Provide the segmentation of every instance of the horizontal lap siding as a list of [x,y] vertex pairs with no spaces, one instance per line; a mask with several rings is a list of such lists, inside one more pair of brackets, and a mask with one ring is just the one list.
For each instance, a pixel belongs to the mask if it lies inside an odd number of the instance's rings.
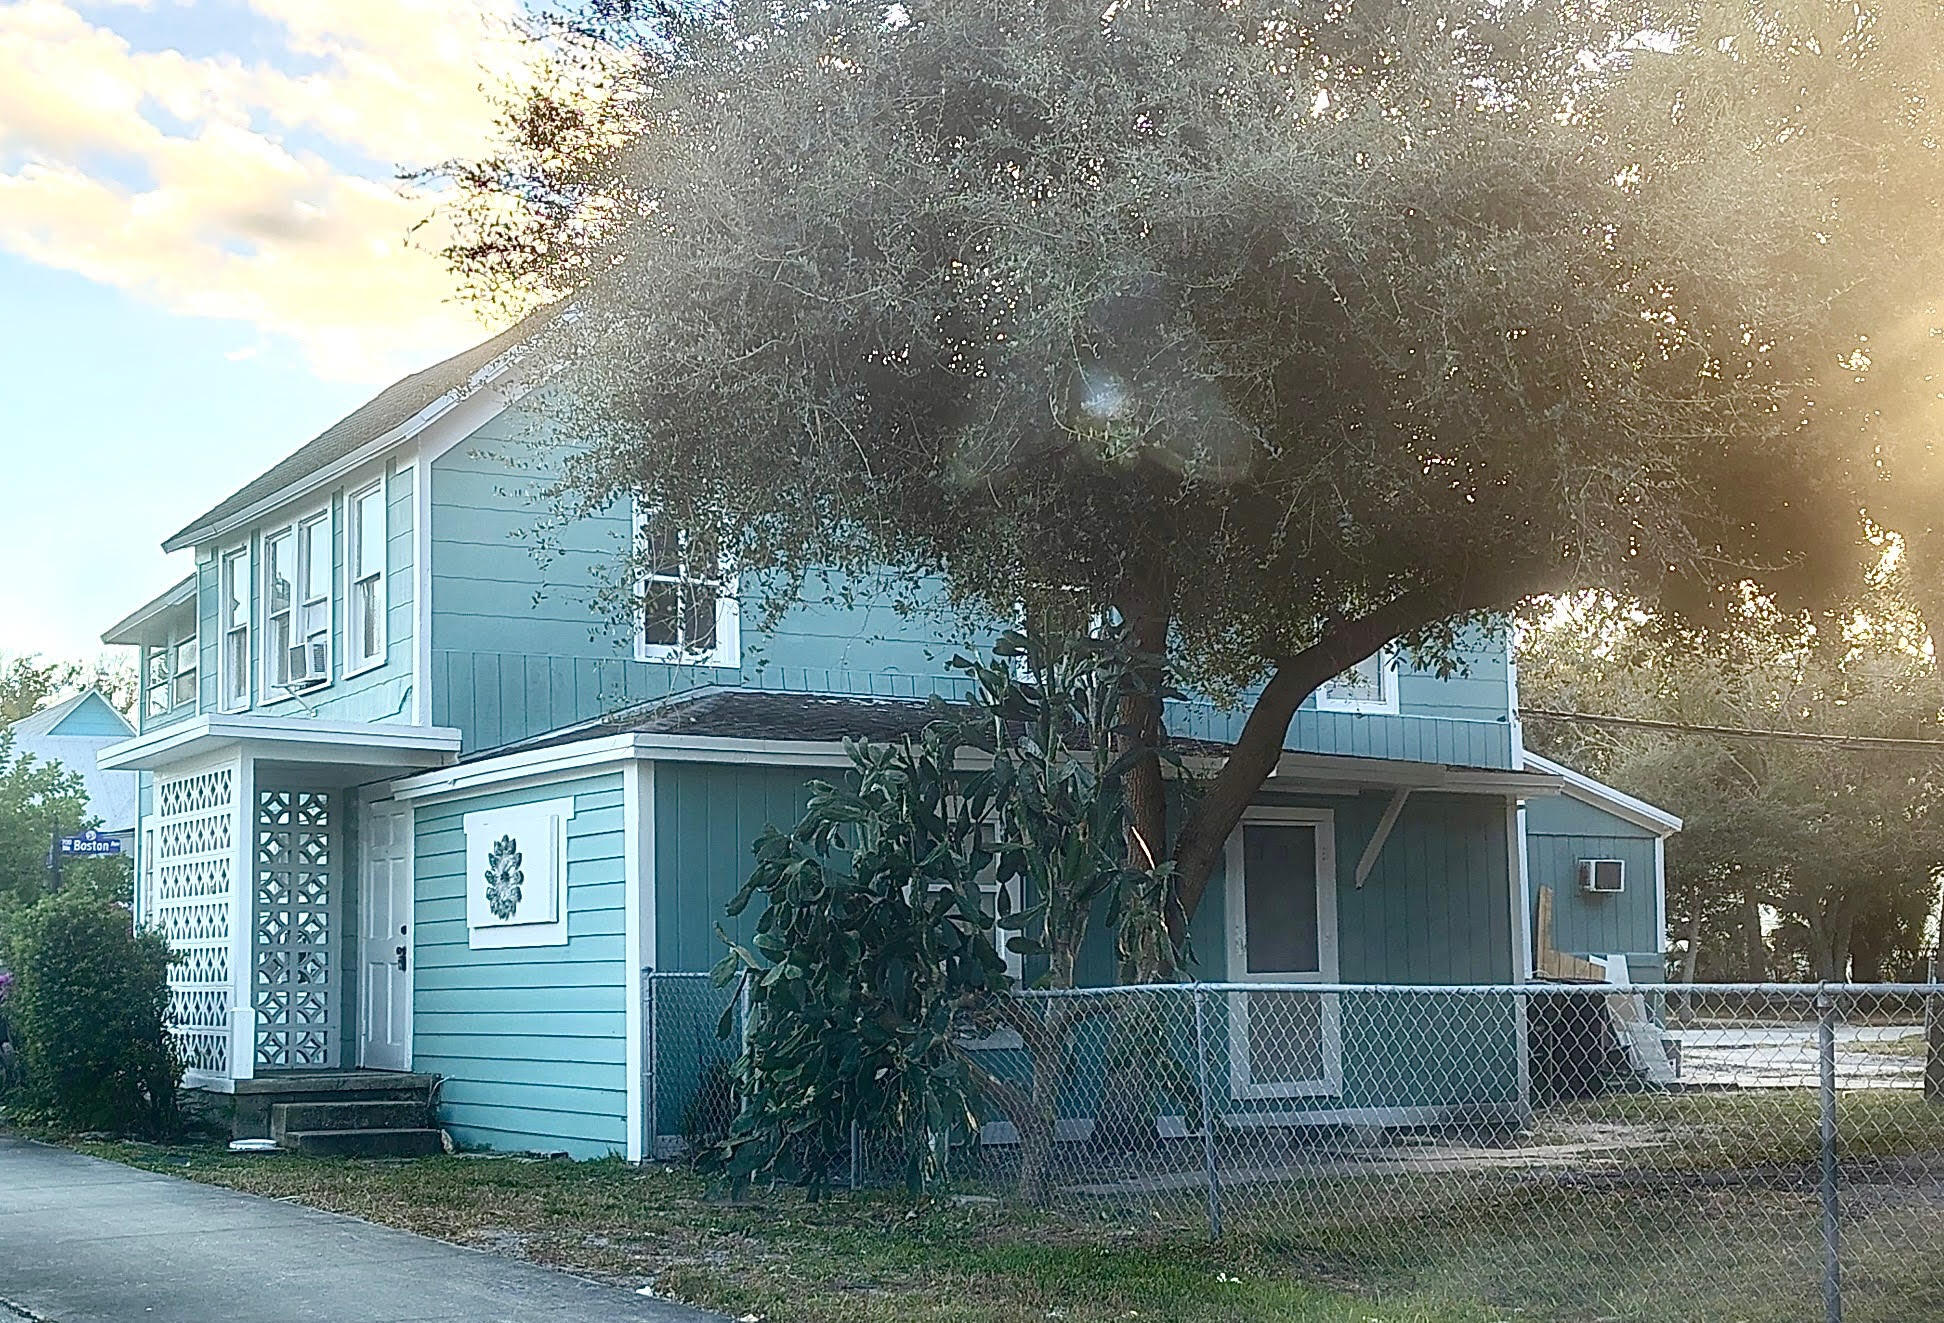
[[[624,863],[622,777],[613,774],[423,807],[416,818],[416,958],[413,1067],[445,1076],[441,1091],[441,1120],[463,1146],[514,1151],[566,1151],[577,1157],[596,1157],[625,1149],[626,1064]],[[568,823],[568,945],[474,951],[467,946],[464,814],[570,796],[575,800],[576,814]]]

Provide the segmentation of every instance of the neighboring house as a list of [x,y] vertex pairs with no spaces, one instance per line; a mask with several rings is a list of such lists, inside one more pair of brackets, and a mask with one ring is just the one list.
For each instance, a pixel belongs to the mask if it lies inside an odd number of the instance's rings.
[[96,761],[101,750],[129,739],[136,732],[118,710],[98,691],[90,689],[11,724],[15,752],[60,765],[81,777],[87,797],[89,815],[99,820],[99,833],[119,839],[125,853],[133,849],[137,814],[137,776],[131,772],[104,770]]
[[[103,767],[142,771],[139,912],[186,954],[173,974],[176,1031],[198,1086],[260,1097],[316,1087],[351,1067],[439,1075],[442,1124],[464,1145],[642,1156],[650,1133],[671,1133],[683,1100],[645,1087],[645,972],[707,970],[720,955],[716,924],[746,935],[752,918],[724,919],[760,830],[799,817],[806,779],[841,771],[843,736],[893,736],[923,721],[921,699],[964,692],[949,657],[980,643],[947,611],[902,613],[870,595],[801,594],[771,627],[743,619],[736,578],[684,560],[681,534],[619,508],[571,524],[545,559],[530,544],[552,460],[522,399],[518,329],[392,387],[190,523],[164,544],[194,557],[191,579],[128,618],[109,638],[142,648],[144,675],[170,677],[169,703],[145,704],[140,733],[103,753]],[[1565,774],[1527,767],[1503,632],[1473,638],[1463,674],[1442,678],[1382,653],[1306,702],[1193,927],[1199,976],[1286,983],[1519,983],[1531,972],[1528,885],[1518,807],[1561,792]],[[1326,1025],[1297,1044],[1244,1035],[1229,1080],[1239,1108],[1275,1121],[1363,1114],[1429,1119],[1482,1098],[1512,1114],[1524,1109],[1523,1024],[1505,1001],[1497,1025],[1468,1034],[1479,1054],[1461,1085],[1395,1088],[1398,1040]],[[638,536],[667,553],[642,585],[640,616],[619,625],[593,604],[603,570]],[[1171,730],[1203,740],[1232,739],[1242,714],[1188,701],[1170,711]]]

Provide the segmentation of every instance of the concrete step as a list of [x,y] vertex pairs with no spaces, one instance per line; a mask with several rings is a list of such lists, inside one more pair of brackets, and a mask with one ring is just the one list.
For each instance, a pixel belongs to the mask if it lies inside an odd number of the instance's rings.
[[288,1132],[411,1129],[425,1127],[431,1122],[429,1103],[423,1097],[409,1101],[359,1101],[327,1100],[278,1103],[271,1106],[270,1137],[279,1141]]
[[444,1152],[444,1142],[441,1130],[429,1128],[379,1129],[331,1131],[288,1131],[278,1141],[279,1147],[296,1152],[316,1156],[375,1158],[404,1158],[436,1155]]

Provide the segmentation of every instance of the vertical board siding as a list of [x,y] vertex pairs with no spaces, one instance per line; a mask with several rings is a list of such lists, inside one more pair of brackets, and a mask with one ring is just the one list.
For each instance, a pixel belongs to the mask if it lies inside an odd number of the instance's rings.
[[[1552,943],[1558,951],[1581,956],[1628,955],[1630,970],[1635,956],[1649,957],[1643,964],[1659,962],[1659,920],[1654,841],[1651,836],[1535,833],[1528,810],[1527,844],[1529,874],[1533,898],[1533,920],[1536,924],[1538,888],[1549,887],[1552,892]],[[1625,860],[1625,890],[1612,896],[1582,892],[1576,879],[1579,859],[1616,858]]]
[[[597,1157],[626,1148],[625,874],[621,775],[609,774],[421,807],[415,815],[415,893],[414,1068],[442,1075],[441,1120],[463,1146],[512,1151],[565,1151],[577,1157]],[[568,824],[567,869],[568,941],[566,945],[474,951],[467,946],[464,815],[469,812],[572,796],[577,811]]]

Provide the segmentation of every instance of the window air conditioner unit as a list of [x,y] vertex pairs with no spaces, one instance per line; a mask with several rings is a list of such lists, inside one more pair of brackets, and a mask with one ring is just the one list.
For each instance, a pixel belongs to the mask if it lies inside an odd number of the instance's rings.
[[1624,891],[1625,877],[1625,861],[1618,859],[1580,859],[1578,863],[1578,877],[1580,889],[1585,892],[1597,894],[1616,894]]
[[307,643],[299,643],[289,648],[288,654],[290,685],[294,687],[316,684],[328,678],[329,652],[327,641],[314,640]]

